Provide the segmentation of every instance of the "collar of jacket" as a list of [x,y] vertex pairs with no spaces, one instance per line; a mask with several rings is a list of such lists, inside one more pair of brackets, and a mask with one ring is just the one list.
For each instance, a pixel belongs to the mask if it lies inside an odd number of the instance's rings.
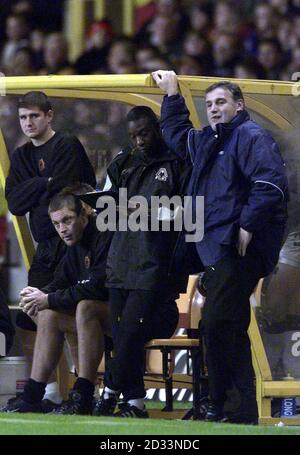
[[220,123],[216,125],[216,131],[215,131],[209,126],[206,127],[207,133],[212,134],[217,134],[220,139],[227,136],[236,128],[241,124],[250,119],[249,113],[245,110],[244,110],[239,113],[228,123]]

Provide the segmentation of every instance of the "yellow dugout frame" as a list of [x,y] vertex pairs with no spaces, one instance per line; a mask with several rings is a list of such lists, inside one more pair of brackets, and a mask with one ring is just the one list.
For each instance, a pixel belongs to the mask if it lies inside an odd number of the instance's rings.
[[[54,76],[42,76],[8,77],[0,79],[0,85],[1,95],[21,94],[31,90],[41,90],[51,97],[77,98],[97,100],[106,100],[123,102],[132,105],[146,105],[150,107],[159,115],[163,95],[149,74],[137,75]],[[278,132],[289,132],[297,128],[300,117],[300,104],[297,83],[287,82],[244,80],[234,80],[242,89],[245,97],[246,105],[253,115],[267,122],[271,130]],[[261,424],[273,424],[280,420],[292,425],[300,425],[300,419],[296,418],[277,419],[271,418],[271,397],[277,397],[300,396],[300,381],[273,381],[269,364],[256,320],[254,310],[252,316],[249,332],[252,347],[253,361],[256,377],[256,383],[257,397]],[[204,99],[204,92],[209,85],[220,80],[219,78],[179,76],[179,83],[181,92],[185,99],[191,115],[191,120],[196,128],[201,128],[201,121],[198,115],[197,103]],[[34,251],[34,247],[25,217],[12,217],[17,237],[27,269],[31,262]],[[2,132],[0,129],[0,183],[4,189],[10,163]]]

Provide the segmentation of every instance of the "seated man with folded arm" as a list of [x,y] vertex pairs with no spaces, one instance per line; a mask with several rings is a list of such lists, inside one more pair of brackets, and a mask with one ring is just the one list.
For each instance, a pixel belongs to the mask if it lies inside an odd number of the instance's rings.
[[49,206],[49,214],[56,231],[67,246],[67,251],[63,262],[55,274],[53,281],[41,290],[30,286],[22,290],[20,306],[31,317],[37,317],[38,323],[36,346],[30,378],[22,395],[10,405],[1,410],[5,412],[42,412],[41,403],[48,378],[60,359],[63,347],[65,333],[77,333],[78,341],[78,377],[70,394],[68,402],[62,405],[58,412],[65,414],[92,414],[94,386],[98,366],[102,357],[104,348],[104,335],[110,332],[108,317],[108,293],[105,287],[106,276],[105,271],[107,254],[111,238],[111,232],[98,232],[94,217],[88,215],[86,210],[78,198],[65,189],[51,199]]

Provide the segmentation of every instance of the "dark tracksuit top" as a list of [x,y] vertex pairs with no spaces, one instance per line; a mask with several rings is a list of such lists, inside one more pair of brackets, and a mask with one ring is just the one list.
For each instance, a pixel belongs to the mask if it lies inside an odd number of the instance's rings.
[[[107,286],[111,288],[158,291],[165,290],[170,289],[172,297],[186,290],[187,274],[181,269],[176,277],[168,277],[172,256],[178,236],[178,232],[144,232],[140,231],[134,232],[128,230],[124,232],[117,231],[114,235],[108,256],[107,269]],[[133,196],[144,196],[150,204],[150,197],[164,195],[170,197],[175,195],[184,196],[191,168],[184,162],[168,151],[163,144],[154,157],[148,157],[138,152],[126,151],[120,152],[110,165],[107,172],[111,191],[118,192],[118,188],[127,188],[128,199]]]
[[[31,141],[16,149],[11,158],[11,166],[6,182],[5,194],[10,212],[15,215],[24,216],[28,211],[30,215],[30,227],[34,240],[39,243],[57,235],[48,215],[48,203],[52,196],[71,183],[84,182],[96,187],[96,181],[94,171],[82,145],[75,136],[70,136],[57,132],[51,139],[41,146],[34,146]],[[48,181],[50,176],[52,180]]]
[[95,219],[91,218],[83,233],[81,240],[74,245],[66,248],[66,253],[62,263],[55,273],[53,281],[48,285],[42,289],[48,296],[48,303],[50,309],[58,311],[75,311],[77,304],[83,300],[97,300],[104,301],[108,300],[108,291],[105,287],[106,275],[106,265],[107,255],[110,244],[112,233],[108,232],[99,232],[96,226]]

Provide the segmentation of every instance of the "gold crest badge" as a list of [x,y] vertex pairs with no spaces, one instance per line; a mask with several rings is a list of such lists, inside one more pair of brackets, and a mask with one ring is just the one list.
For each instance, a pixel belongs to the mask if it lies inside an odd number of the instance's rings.
[[85,268],[88,269],[90,268],[90,258],[89,256],[85,256],[84,262],[85,264]]
[[45,163],[43,159],[41,159],[43,158],[39,159],[38,163],[39,171],[42,172],[45,170]]

